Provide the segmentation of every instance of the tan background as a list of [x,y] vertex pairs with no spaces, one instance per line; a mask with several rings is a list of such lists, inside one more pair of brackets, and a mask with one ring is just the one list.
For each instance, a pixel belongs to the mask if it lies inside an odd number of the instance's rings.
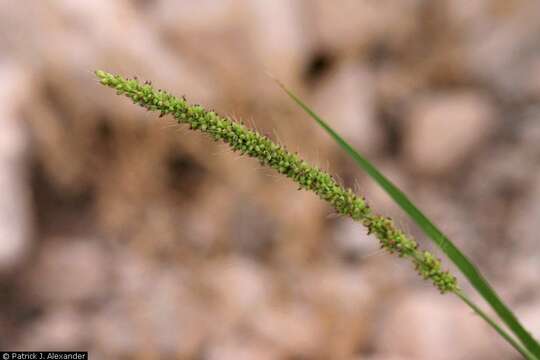
[[516,354],[456,298],[439,295],[433,287],[417,278],[410,264],[378,250],[376,241],[359,224],[335,216],[329,206],[253,161],[239,158],[224,146],[137,107],[97,83],[92,70],[99,68],[144,80],[251,125],[338,177],[342,183],[365,195],[376,211],[390,215],[428,249],[431,245],[375,185],[361,173],[336,145],[281,92],[266,73],[271,73],[294,89],[416,201],[477,264],[535,335],[540,337],[540,121],[540,2],[533,0],[451,1],[287,0],[85,0],[18,1],[0,0],[0,349],[89,349],[94,359],[517,359]]

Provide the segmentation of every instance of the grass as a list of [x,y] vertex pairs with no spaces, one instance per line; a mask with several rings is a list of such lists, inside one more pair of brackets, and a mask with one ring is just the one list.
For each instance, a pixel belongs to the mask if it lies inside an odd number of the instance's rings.
[[294,94],[284,86],[280,84],[290,97],[314,119],[356,162],[365,171],[381,186],[443,251],[448,258],[453,262],[478,292],[491,306],[513,335],[509,333],[471,301],[461,289],[455,276],[442,268],[441,260],[431,253],[420,249],[417,241],[398,228],[390,218],[376,213],[367,203],[365,199],[354,194],[351,189],[344,188],[329,174],[313,166],[262,134],[249,129],[239,122],[221,116],[198,105],[189,104],[186,99],[175,97],[163,90],[156,90],[148,83],[142,84],[134,79],[128,79],[99,70],[95,72],[101,84],[115,89],[118,94],[125,95],[135,103],[151,111],[157,111],[162,116],[170,114],[180,123],[188,125],[191,129],[205,133],[215,140],[228,144],[233,151],[258,159],[262,166],[268,167],[289,178],[302,189],[310,191],[334,207],[339,214],[345,215],[361,224],[378,239],[381,247],[389,252],[409,261],[421,277],[429,281],[442,293],[453,293],[472,309],[494,329],[498,334],[528,360],[540,360],[540,345],[521,324],[474,265],[400,190],[380,173],[377,168],[355,150],[321,118]]

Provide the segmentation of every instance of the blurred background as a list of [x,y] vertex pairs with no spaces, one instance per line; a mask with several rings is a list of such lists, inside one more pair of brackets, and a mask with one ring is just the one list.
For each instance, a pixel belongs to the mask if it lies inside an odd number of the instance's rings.
[[248,124],[336,176],[340,182],[365,196],[376,211],[390,216],[427,249],[430,243],[318,127],[288,99],[267,74],[272,73],[302,97],[389,176],[469,255],[535,336],[540,337],[540,29],[540,2],[533,0],[422,1],[356,0],[181,0],[84,0],[0,1],[0,348],[28,350],[89,350],[94,359],[518,359],[513,350],[455,297],[442,295],[417,276],[409,263],[382,252],[360,224],[338,216],[313,194],[297,190],[293,183],[213,142],[166,117],[159,119],[98,84],[92,71],[100,69],[144,80]]

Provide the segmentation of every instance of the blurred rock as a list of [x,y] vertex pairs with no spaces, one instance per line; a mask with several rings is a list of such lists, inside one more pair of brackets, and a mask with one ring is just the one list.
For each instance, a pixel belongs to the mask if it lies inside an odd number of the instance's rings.
[[407,118],[404,136],[404,154],[410,166],[423,173],[432,175],[448,173],[469,156],[475,148],[482,144],[496,128],[495,112],[489,100],[482,96],[475,93],[453,93],[436,95],[419,100],[413,105]]
[[536,105],[530,107],[525,110],[523,118],[518,129],[518,136],[520,143],[520,148],[515,150],[523,159],[519,162],[514,162],[514,166],[512,168],[520,174],[530,174],[528,170],[528,166],[518,166],[524,162],[524,161],[529,160],[532,167],[540,154],[540,106]]
[[[346,140],[366,152],[372,152],[376,151],[381,142],[383,135],[381,129],[375,121],[374,112],[373,80],[367,68],[358,65],[352,62],[347,62],[340,65],[333,73],[317,86],[317,92],[315,96],[316,111],[339,133],[344,135]],[[319,134],[327,139],[327,134],[320,130]]]
[[223,317],[222,320],[225,326],[233,326],[239,322],[248,319],[264,304],[270,296],[272,281],[269,273],[261,266],[256,262],[243,258],[234,256],[229,259],[216,262],[208,266],[204,275],[204,283],[214,295],[219,303],[220,311]]
[[117,358],[121,356],[129,356],[141,351],[141,347],[143,347],[148,343],[141,341],[143,340],[133,315],[130,314],[127,304],[118,303],[114,303],[107,306],[93,318],[91,326],[94,334],[93,340],[97,349],[105,353],[112,358]]
[[265,259],[271,254],[272,246],[275,245],[276,237],[276,223],[275,219],[271,217],[258,206],[251,201],[247,200],[240,200],[235,208],[232,212],[231,228],[233,243],[239,252],[251,257]]
[[100,349],[109,353],[112,358],[146,351],[167,357],[180,356],[189,358],[197,354],[206,338],[211,335],[212,319],[216,318],[209,305],[210,299],[201,298],[195,287],[187,280],[195,278],[181,268],[174,266],[164,266],[153,260],[130,250],[118,256],[120,265],[116,270],[116,276],[120,285],[116,300],[108,304],[99,312],[93,325],[96,341]]
[[395,355],[375,355],[371,356],[362,356],[357,359],[360,360],[407,360],[412,360],[414,359],[410,357],[406,357]]
[[28,349],[28,351],[58,351],[59,348],[65,351],[80,351],[80,349],[85,347],[91,334],[88,330],[88,321],[78,312],[68,308],[53,308],[48,310],[46,314],[30,326],[25,337],[25,343],[21,344],[21,348]]
[[[538,283],[538,275],[540,272],[540,252],[532,250],[525,255],[521,252],[526,249],[509,249],[507,252],[507,265],[504,270],[506,279],[521,279],[518,281],[513,281],[507,280],[509,284],[502,284],[496,288],[510,293],[508,297],[502,294],[503,298],[523,299],[525,301],[530,301],[534,298],[540,298],[540,290],[537,285]],[[537,333],[540,335],[540,331]]]
[[285,355],[273,348],[271,344],[261,343],[252,339],[245,339],[245,337],[240,337],[236,338],[219,340],[211,344],[209,348],[205,353],[205,359],[212,360],[269,360],[283,358]]
[[315,43],[322,48],[344,56],[353,56],[370,45],[375,43],[382,38],[391,38],[397,42],[406,38],[415,27],[415,20],[414,15],[417,8],[418,0],[403,1],[398,4],[390,1],[379,1],[373,2],[348,0],[332,1],[318,0],[316,1],[306,1],[304,5],[309,16],[309,20],[314,23],[316,38]]
[[29,274],[29,285],[28,292],[37,299],[47,303],[58,304],[97,300],[103,296],[111,284],[108,280],[109,278],[107,256],[95,238],[55,238],[46,240],[33,268]]
[[440,360],[471,359],[510,358],[514,350],[495,334],[493,330],[489,327],[463,303],[453,296],[441,295],[432,289],[426,289],[395,299],[386,305],[383,321],[375,341],[377,349],[388,356],[398,355],[413,359],[436,359]]
[[533,20],[540,9],[540,4],[536,1],[501,2],[499,6],[489,1],[481,1],[471,7],[468,1],[454,1],[449,3],[449,12],[455,16],[455,24],[465,34],[463,42],[465,56],[463,60],[470,71],[483,80],[488,82],[494,89],[506,98],[518,99],[527,94],[531,72],[538,54],[537,48],[540,31],[540,24]]
[[243,18],[239,17],[243,12],[241,8],[243,0],[225,0],[217,2],[213,0],[183,1],[180,2],[172,0],[159,0],[154,2],[151,6],[144,7],[143,3],[141,7],[151,16],[158,26],[167,31],[177,33],[177,36],[181,36],[185,37],[190,36],[202,37],[208,34],[217,34],[227,30],[236,23],[242,22]]
[[520,251],[528,257],[535,258],[540,262],[540,250],[538,246],[538,235],[540,231],[540,222],[537,220],[540,219],[540,169],[534,173],[529,175],[531,179],[527,196],[522,198],[516,205],[510,224],[508,224],[509,235],[515,248]]
[[265,341],[270,342],[275,348],[291,357],[299,357],[312,358],[324,350],[323,324],[314,309],[299,303],[286,303],[288,304],[272,305],[260,309],[256,316],[253,320],[254,332]]
[[361,268],[350,266],[322,266],[306,276],[300,287],[304,296],[318,309],[317,313],[325,325],[321,331],[325,346],[321,351],[328,357],[347,358],[360,351],[370,347],[369,336],[373,330],[373,309],[378,299],[374,284]]
[[31,236],[33,231],[31,200],[28,171],[29,163],[28,150],[30,138],[24,126],[21,111],[32,95],[30,85],[29,70],[14,63],[4,62],[0,61],[0,101],[2,105],[0,109],[0,188],[2,192],[0,199],[0,273],[12,268],[21,261],[29,249]]
[[527,78],[526,87],[528,95],[529,95],[535,99],[540,99],[540,55],[531,60],[529,76]]
[[[256,57],[262,68],[293,89],[298,87],[303,68],[307,60],[308,41],[311,35],[303,29],[300,19],[301,9],[298,2],[292,2],[285,0],[266,1],[262,0],[250,0],[245,3],[248,10],[249,28],[249,38]],[[262,94],[267,93],[283,95],[278,86],[271,86],[271,82],[263,81],[258,89]],[[252,87],[258,85],[251,82]]]

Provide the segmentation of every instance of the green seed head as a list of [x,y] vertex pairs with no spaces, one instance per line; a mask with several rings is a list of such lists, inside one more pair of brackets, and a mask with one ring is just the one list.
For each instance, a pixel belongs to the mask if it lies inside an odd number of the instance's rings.
[[311,191],[332,205],[339,214],[348,216],[364,225],[369,233],[373,233],[378,239],[382,248],[401,257],[410,259],[421,276],[430,280],[442,293],[455,291],[459,289],[456,278],[448,272],[441,269],[441,262],[431,253],[419,250],[416,241],[398,229],[390,218],[374,214],[364,199],[356,196],[350,189],[346,189],[339,185],[334,178],[327,173],[310,165],[296,155],[289,152],[282,146],[277,144],[255,131],[247,129],[243,124],[218,115],[212,111],[208,111],[199,105],[191,105],[183,98],[177,98],[164,91],[154,89],[149,83],[141,84],[135,79],[130,80],[97,69],[95,73],[101,84],[112,88],[131,99],[134,103],[152,111],[159,111],[161,116],[170,114],[180,123],[186,124],[192,129],[204,132],[216,140],[220,140],[229,145],[231,149],[259,160],[262,165],[272,168],[298,184],[299,188]]

